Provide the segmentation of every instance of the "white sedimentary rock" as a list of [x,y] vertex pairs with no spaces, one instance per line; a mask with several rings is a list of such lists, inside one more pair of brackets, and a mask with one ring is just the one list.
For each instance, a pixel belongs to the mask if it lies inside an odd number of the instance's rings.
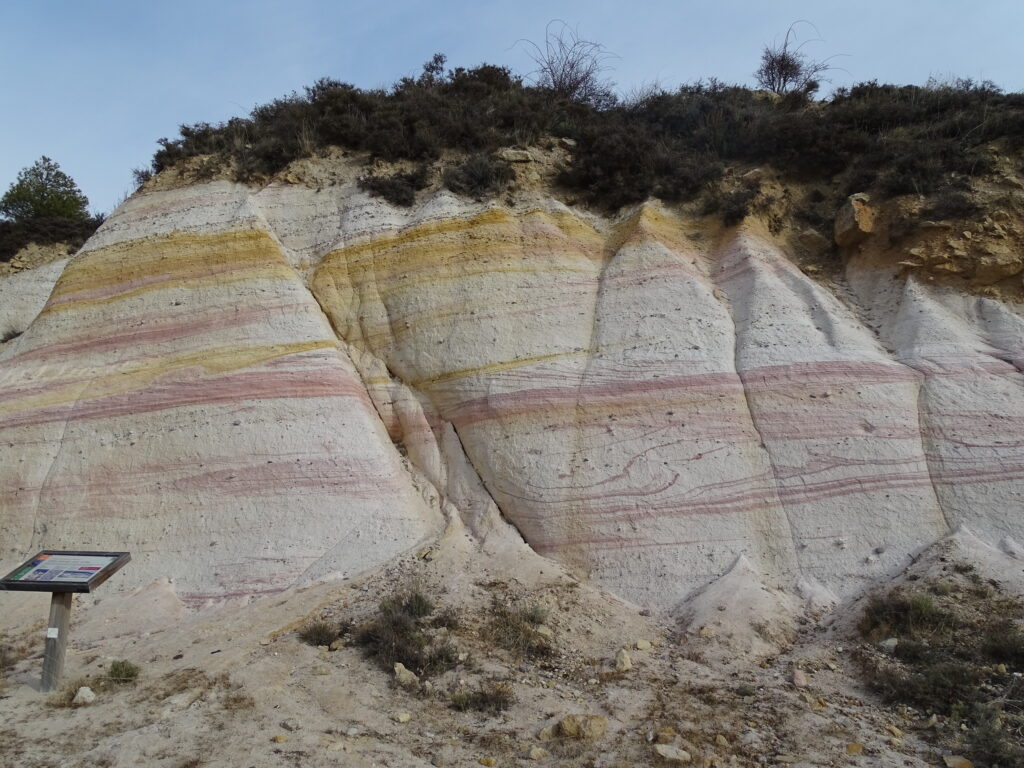
[[0,281],[0,297],[24,293],[27,299],[0,319],[25,333],[0,349],[0,568],[44,546],[132,550],[131,588],[167,576],[185,604],[270,592],[323,576],[355,573],[422,545],[453,515],[480,541],[509,520],[530,545],[640,604],[669,608],[746,559],[730,579],[797,587],[816,608],[857,591],[964,521],[984,540],[1021,540],[1024,469],[1021,308],[902,280],[853,258],[847,272],[855,303],[819,285],[793,266],[768,234],[749,228],[711,245],[697,238],[688,222],[651,203],[614,222],[571,211],[552,199],[517,208],[468,204],[441,192],[414,209],[397,211],[346,182],[320,190],[278,183],[259,191],[219,182],[135,196],[113,214],[74,260]]
[[[43,307],[53,287],[67,263],[66,258],[38,268],[20,272],[0,280],[0,339],[5,339],[10,336],[23,332],[35,318]],[[16,344],[0,346],[0,360],[12,354]]]

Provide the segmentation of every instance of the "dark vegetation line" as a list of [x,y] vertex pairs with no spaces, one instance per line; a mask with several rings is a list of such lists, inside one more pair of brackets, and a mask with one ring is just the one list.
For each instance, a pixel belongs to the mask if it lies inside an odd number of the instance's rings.
[[64,243],[68,245],[70,254],[78,250],[104,221],[102,214],[84,219],[72,219],[64,217],[36,217],[20,221],[0,221],[0,262],[10,261],[19,251],[31,243],[46,245],[54,243]]
[[653,88],[627,101],[604,92],[582,97],[550,86],[529,84],[506,68],[490,65],[445,70],[445,57],[436,55],[417,78],[402,78],[389,89],[367,90],[326,78],[303,91],[255,108],[249,116],[214,125],[203,123],[181,126],[179,138],[161,139],[150,170],[135,172],[139,181],[190,158],[204,157],[192,171],[198,180],[226,170],[239,182],[259,182],[297,159],[312,156],[332,145],[369,153],[373,159],[416,162],[422,169],[369,181],[366,187],[400,204],[412,204],[416,189],[427,185],[428,166],[447,149],[469,154],[474,167],[445,181],[460,193],[481,196],[500,188],[500,177],[509,173],[490,154],[501,146],[532,146],[548,135],[576,140],[571,164],[558,181],[592,205],[611,210],[652,197],[668,201],[692,200],[721,177],[730,164],[751,163],[771,167],[792,180],[830,184],[829,204],[855,191],[870,191],[885,197],[911,193],[930,194],[968,188],[972,178],[993,170],[991,143],[1003,139],[1012,151],[1024,147],[1024,93],[1003,93],[993,84],[962,79],[923,86],[881,85],[874,81],[836,90],[827,100],[816,101],[804,90],[779,95],[715,81],[686,84],[671,92]]

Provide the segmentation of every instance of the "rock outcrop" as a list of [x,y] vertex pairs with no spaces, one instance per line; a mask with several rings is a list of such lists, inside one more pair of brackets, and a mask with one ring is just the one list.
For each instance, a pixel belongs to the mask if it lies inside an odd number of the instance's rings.
[[856,245],[867,239],[874,231],[874,222],[875,214],[870,205],[870,197],[862,192],[850,196],[846,202],[837,213],[834,225],[834,236],[836,244],[841,248],[848,248]]
[[[23,333],[0,349],[0,567],[43,547],[131,549],[134,586],[169,576],[186,604],[270,592],[326,576],[352,574],[422,545],[455,516],[480,541],[510,522],[531,546],[640,604],[670,608],[745,557],[774,585],[814,584],[823,593],[846,597],[906,564],[910,556],[964,522],[986,541],[1023,538],[1024,469],[1021,306],[953,292],[852,256],[845,279],[818,283],[790,262],[783,246],[752,222],[719,235],[652,202],[615,221],[580,212],[542,195],[513,205],[471,205],[439,192],[408,213],[366,196],[349,183],[318,189],[279,183],[258,190],[219,181],[135,195],[121,207],[71,261],[0,282],[0,291],[20,293],[11,280],[30,286],[15,318],[0,320]],[[35,296],[52,283],[40,313]]]

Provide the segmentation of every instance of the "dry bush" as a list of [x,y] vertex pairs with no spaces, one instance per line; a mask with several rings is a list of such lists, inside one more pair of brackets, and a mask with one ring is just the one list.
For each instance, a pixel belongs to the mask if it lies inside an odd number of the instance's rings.
[[801,49],[808,41],[800,44],[796,43],[795,29],[798,24],[809,22],[796,22],[788,28],[781,44],[767,46],[762,50],[761,64],[754,74],[755,80],[760,87],[779,95],[794,94],[811,95],[819,89],[823,74],[832,69],[827,60],[821,61],[810,59]]
[[752,204],[760,192],[761,181],[750,179],[743,181],[733,189],[726,191],[720,188],[712,190],[705,200],[701,212],[705,215],[714,213],[718,215],[726,226],[732,226],[740,223],[750,214]]
[[914,639],[956,629],[960,622],[957,613],[937,605],[932,595],[924,592],[909,593],[896,589],[886,594],[872,597],[865,608],[859,627],[863,635],[877,642],[891,636]]
[[495,713],[508,709],[515,703],[516,699],[512,684],[508,681],[493,680],[482,683],[476,690],[459,689],[452,693],[450,699],[451,707],[459,711],[471,710]]
[[562,20],[554,20],[547,25],[542,46],[530,41],[524,41],[528,54],[538,68],[531,75],[538,86],[566,99],[600,107],[610,106],[615,103],[614,84],[603,76],[610,68],[608,61],[615,57],[602,44],[580,38],[578,32]]
[[420,676],[440,673],[455,666],[457,659],[457,652],[451,643],[434,637],[428,632],[429,620],[435,609],[433,601],[419,589],[412,589],[403,593],[386,598],[380,602],[377,616],[357,629],[355,635],[355,642],[362,647],[366,655],[375,658],[383,670],[391,671],[396,663],[401,663]]
[[382,197],[393,205],[404,207],[409,207],[414,204],[416,192],[426,188],[429,184],[430,176],[428,166],[421,165],[412,171],[402,172],[382,176],[374,175],[362,177],[358,180],[358,186],[372,195]]
[[324,646],[328,646],[338,638],[340,633],[338,624],[324,620],[315,620],[307,623],[299,632],[299,638],[302,642],[315,647]]
[[920,213],[922,218],[935,220],[968,219],[976,217],[982,210],[962,192],[953,190],[946,190],[934,198]]
[[96,693],[113,690],[115,686],[106,678],[95,678],[84,676],[68,682],[59,690],[51,694],[46,701],[47,706],[53,708],[69,708],[73,706],[72,702],[81,687],[88,687]]
[[389,615],[404,615],[418,620],[428,616],[435,610],[435,603],[419,588],[414,588],[400,594],[391,596],[382,600],[379,607],[382,614]]
[[1020,669],[1024,669],[1024,630],[1017,624],[1009,620],[995,620],[995,622],[985,629],[981,645],[981,652],[990,660]]
[[[912,589],[898,588],[868,600],[858,628],[872,644],[891,636],[898,640],[893,658],[865,649],[858,655],[868,683],[889,703],[909,704],[923,711],[947,716],[955,723],[964,723],[968,731],[948,730],[946,747],[969,749],[975,758],[989,765],[1018,765],[1024,755],[1018,734],[1024,732],[1024,691],[1016,675],[1024,673],[1024,631],[1019,624],[1024,616],[1024,606],[1017,600],[1000,595],[990,584],[985,584],[970,567],[958,564],[946,568],[949,576],[930,584],[919,582]],[[964,741],[956,738],[965,733]]]
[[68,682],[58,691],[52,694],[47,701],[47,706],[58,708],[65,708],[73,706],[72,702],[80,687],[88,687],[95,693],[113,693],[137,682],[141,670],[138,666],[126,660],[114,660],[110,665],[105,675],[97,677],[91,676],[83,676]]
[[499,194],[515,175],[508,165],[487,154],[479,153],[470,156],[460,164],[447,169],[443,175],[443,182],[446,188],[458,194],[480,200]]
[[553,652],[552,640],[538,630],[546,619],[546,612],[534,603],[523,606],[509,606],[497,599],[492,602],[491,614],[489,620],[483,629],[483,638],[520,656],[546,656]]
[[[790,95],[768,100],[758,91],[712,79],[683,85],[672,93],[653,88],[624,102],[616,102],[601,80],[603,47],[568,34],[551,39],[550,64],[539,66],[534,87],[504,68],[491,65],[444,70],[444,57],[433,57],[419,78],[402,78],[389,88],[365,90],[334,80],[321,80],[299,93],[257,107],[247,116],[216,125],[202,123],[182,127],[178,139],[162,139],[151,170],[192,167],[187,162],[200,157],[202,169],[230,169],[238,181],[259,181],[280,171],[293,161],[333,146],[365,152],[373,158],[426,164],[449,152],[478,157],[472,167],[448,174],[451,188],[478,198],[494,192],[495,171],[489,173],[481,160],[503,147],[536,145],[546,137],[563,136],[576,140],[570,166],[558,181],[587,202],[611,210],[653,197],[668,201],[690,201],[721,177],[724,167],[754,164],[773,168],[781,179],[815,183],[828,194],[818,207],[830,217],[845,194],[867,191],[884,197],[909,193],[935,195],[969,188],[971,181],[992,171],[996,151],[1015,151],[1024,146],[1024,93],[1003,93],[990,84],[961,80],[917,86],[867,82],[836,90],[827,101],[811,102],[807,95],[810,82],[790,77],[777,81]],[[402,205],[415,198],[415,180],[398,176],[368,177],[366,186]],[[938,212],[969,213],[961,201],[933,199]],[[598,87],[575,86],[577,69]],[[548,42],[534,51],[548,58]]]
[[204,692],[212,688],[216,684],[206,673],[195,667],[186,667],[166,674],[148,689],[154,698],[162,700],[183,692],[191,690],[198,690]]
[[110,663],[107,675],[108,679],[115,683],[127,683],[134,682],[138,677],[140,673],[140,668],[136,665],[126,660],[117,660]]
[[222,701],[223,708],[230,711],[234,711],[252,709],[255,707],[255,699],[250,695],[239,692],[232,692],[225,695]]
[[[1024,746],[1021,735],[1019,709],[1016,718],[1008,718],[1003,704],[989,704],[976,707],[971,716],[974,727],[970,730],[967,740],[968,748],[972,756],[990,766],[1005,767],[1024,765]],[[1019,706],[1020,696],[1017,700]]]
[[436,628],[443,628],[451,630],[458,629],[461,625],[462,621],[462,617],[459,611],[453,607],[448,607],[443,609],[431,618],[430,625]]

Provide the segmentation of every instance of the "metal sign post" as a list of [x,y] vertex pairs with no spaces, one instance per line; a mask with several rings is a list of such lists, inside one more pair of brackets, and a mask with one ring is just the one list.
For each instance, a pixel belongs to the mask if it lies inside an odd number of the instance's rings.
[[62,673],[67,645],[73,594],[91,592],[131,560],[129,552],[59,551],[44,550],[0,580],[0,590],[21,591],[47,591],[52,593],[49,620],[47,630],[42,678],[40,690],[45,693],[54,690],[58,684]]

